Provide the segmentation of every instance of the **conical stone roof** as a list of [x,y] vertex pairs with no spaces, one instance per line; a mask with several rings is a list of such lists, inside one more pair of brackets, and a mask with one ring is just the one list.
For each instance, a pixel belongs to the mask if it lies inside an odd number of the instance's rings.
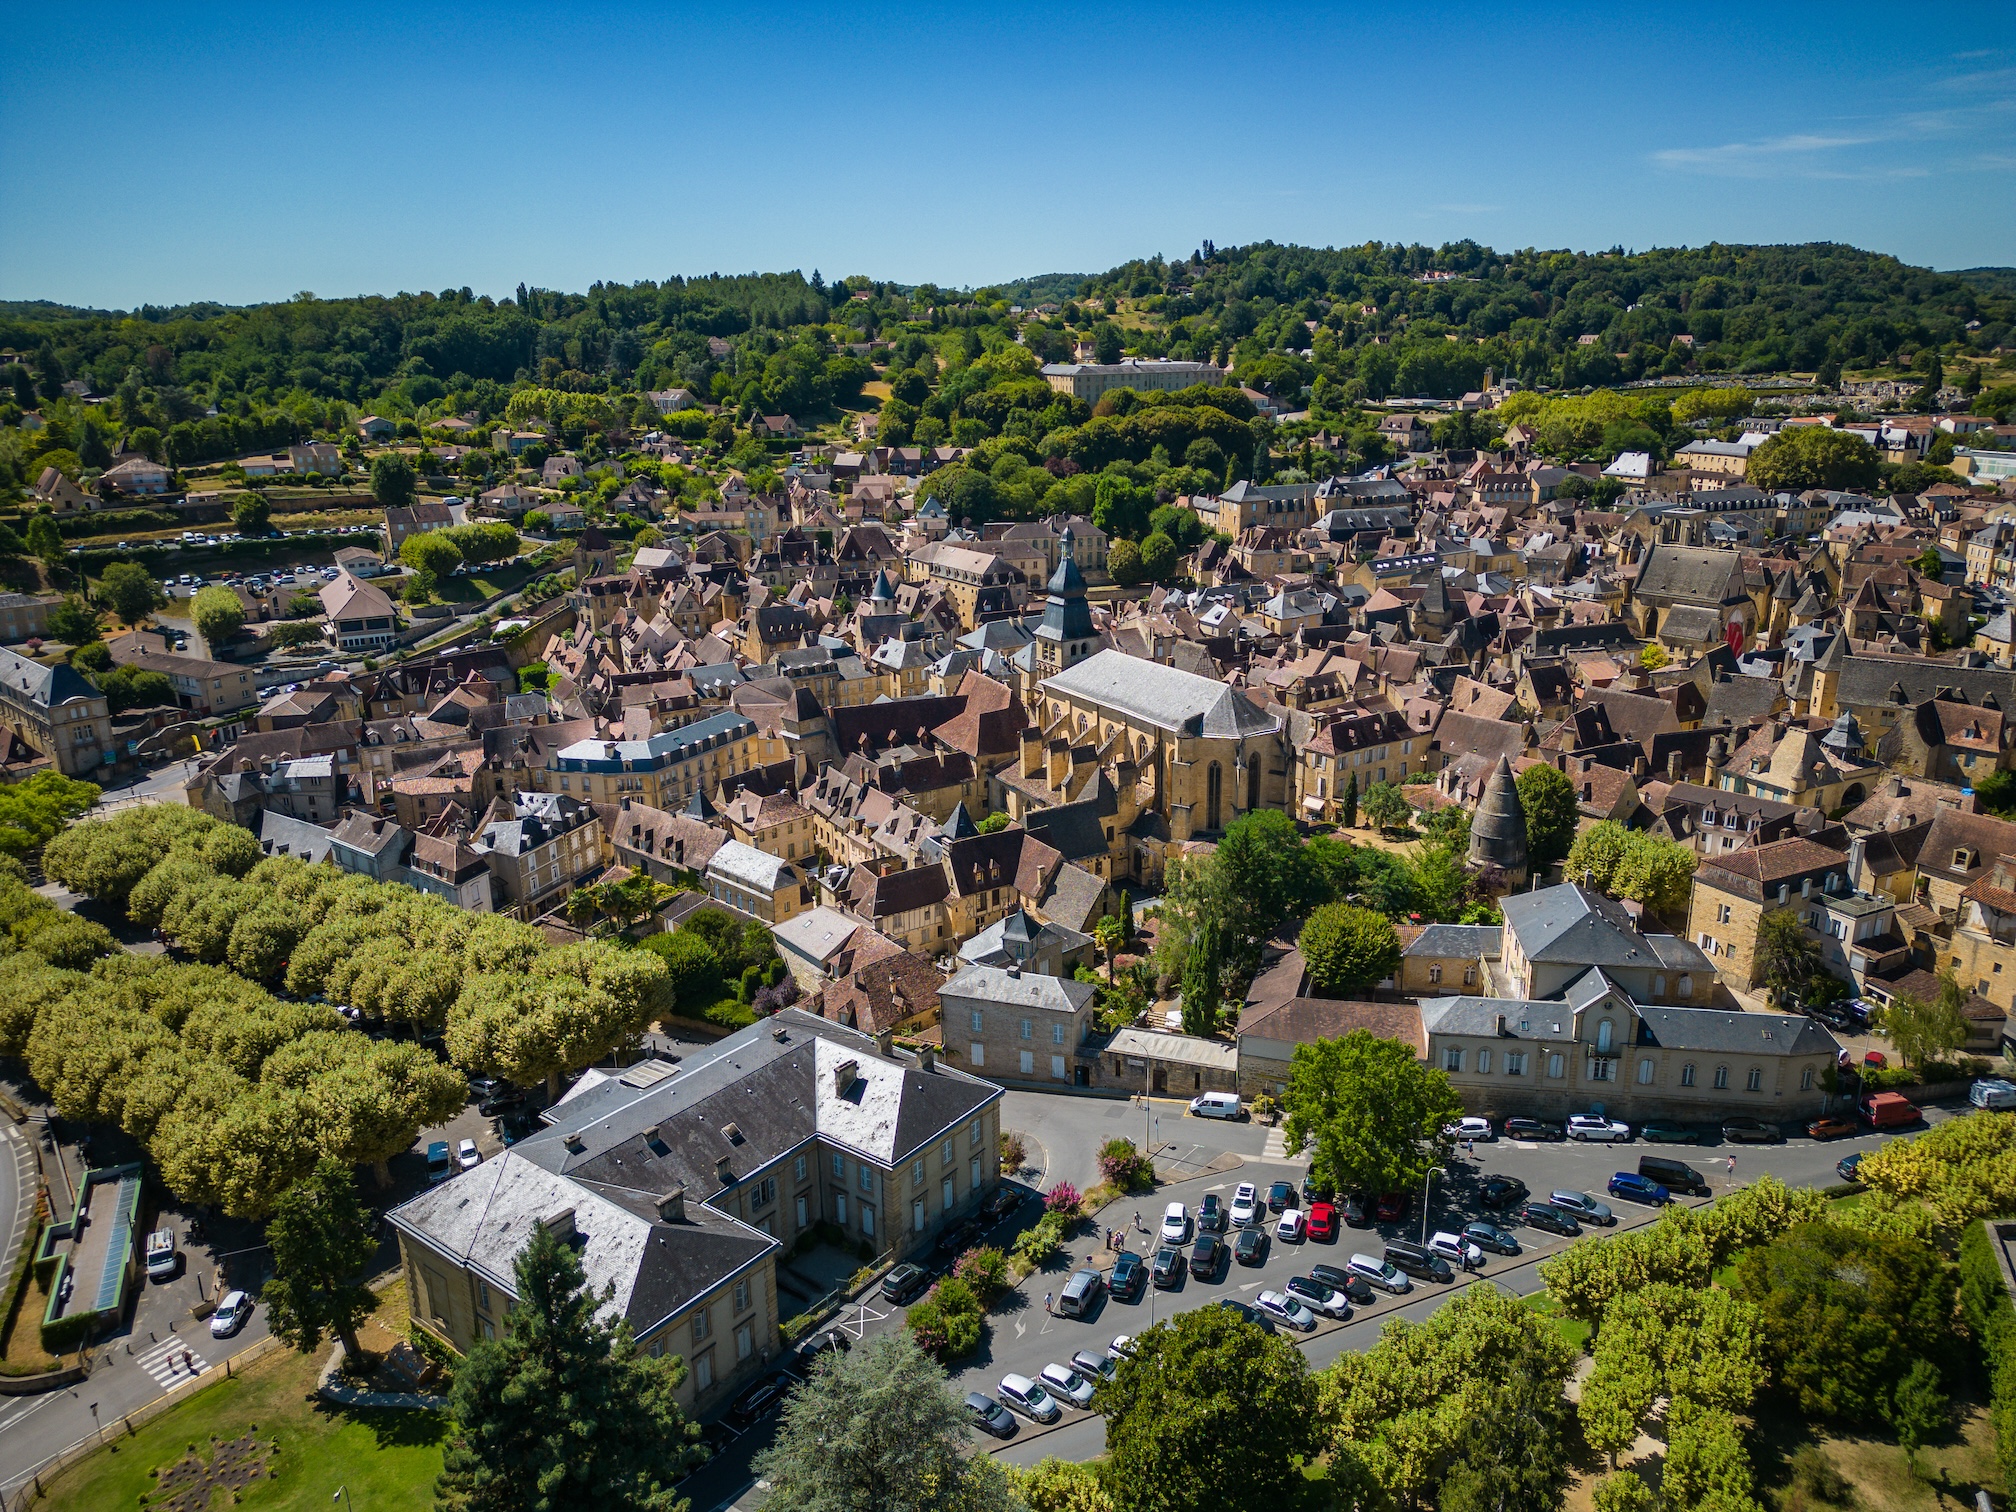
[[1500,761],[1488,780],[1472,823],[1468,859],[1475,866],[1495,865],[1507,871],[1522,870],[1527,865],[1526,820],[1508,757],[1501,755]]

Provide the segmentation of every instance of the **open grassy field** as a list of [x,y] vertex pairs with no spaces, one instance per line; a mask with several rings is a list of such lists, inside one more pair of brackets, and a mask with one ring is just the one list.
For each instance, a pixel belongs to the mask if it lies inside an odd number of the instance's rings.
[[[233,1471],[244,1481],[232,1500],[217,1494],[208,1504],[269,1512],[322,1512],[339,1486],[347,1488],[354,1506],[382,1512],[425,1512],[431,1506],[449,1423],[444,1412],[342,1408],[321,1402],[312,1394],[322,1352],[311,1358],[283,1351],[201,1391],[126,1437],[120,1437],[53,1480],[41,1505],[62,1512],[89,1512],[149,1505],[207,1469],[220,1480]],[[403,1297],[388,1294],[382,1311],[403,1311]]]

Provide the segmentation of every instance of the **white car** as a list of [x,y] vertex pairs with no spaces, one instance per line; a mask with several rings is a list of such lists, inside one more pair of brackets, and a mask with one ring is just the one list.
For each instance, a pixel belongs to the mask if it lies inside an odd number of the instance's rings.
[[1463,1239],[1453,1232],[1437,1231],[1429,1240],[1427,1248],[1464,1270],[1482,1267],[1483,1253],[1479,1246]]
[[999,1398],[1009,1409],[1040,1423],[1055,1422],[1061,1415],[1061,1407],[1039,1384],[1022,1375],[1010,1373],[1002,1378],[998,1392]]
[[1483,1142],[1493,1141],[1496,1137],[1495,1129],[1488,1118],[1476,1116],[1466,1116],[1444,1127],[1442,1132],[1445,1137],[1458,1141],[1466,1139]]
[[1275,1290],[1263,1290],[1258,1294],[1257,1306],[1264,1312],[1290,1327],[1305,1332],[1314,1330],[1317,1323],[1315,1315],[1293,1298]]
[[1053,1394],[1082,1409],[1089,1409],[1095,1389],[1092,1381],[1070,1367],[1052,1362],[1045,1366],[1039,1375],[1043,1386]]
[[1598,1115],[1571,1115],[1566,1122],[1566,1137],[1571,1140],[1606,1142],[1623,1142],[1632,1139],[1629,1124],[1613,1121]]
[[482,1158],[473,1139],[465,1138],[459,1142],[457,1149],[457,1161],[460,1168],[465,1171],[472,1169],[480,1163]]
[[1117,1358],[1132,1358],[1136,1352],[1133,1336],[1123,1334],[1114,1337],[1108,1347],[1109,1353]]
[[250,1315],[253,1307],[252,1299],[243,1290],[235,1290],[225,1295],[209,1319],[210,1333],[217,1338],[228,1338],[239,1332]]
[[1236,1189],[1230,1210],[1230,1221],[1234,1226],[1242,1228],[1251,1226],[1264,1211],[1256,1185],[1249,1183],[1240,1183]]
[[1185,1205],[1180,1202],[1172,1202],[1167,1205],[1160,1227],[1160,1237],[1164,1242],[1180,1244],[1186,1241],[1189,1235],[1190,1220]]
[[1347,1271],[1372,1285],[1394,1294],[1402,1294],[1411,1291],[1411,1281],[1394,1266],[1381,1258],[1360,1253],[1352,1255],[1346,1266]]
[[1283,1242],[1299,1242],[1303,1239],[1306,1225],[1305,1213],[1297,1208],[1287,1208],[1282,1213],[1276,1225],[1276,1237]]

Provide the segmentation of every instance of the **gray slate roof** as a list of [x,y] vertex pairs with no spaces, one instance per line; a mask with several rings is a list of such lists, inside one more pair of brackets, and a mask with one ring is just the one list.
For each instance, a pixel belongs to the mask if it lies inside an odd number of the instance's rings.
[[954,998],[1073,1014],[1092,998],[1096,989],[1089,983],[1026,972],[1012,975],[1008,969],[972,964],[939,987],[939,1000]]
[[97,689],[69,665],[46,666],[0,648],[0,683],[23,694],[34,704],[43,708],[52,708],[72,699],[90,699],[102,696]]
[[1506,929],[1516,936],[1524,958],[1535,963],[1709,971],[1713,966],[1699,948],[1676,936],[1638,933],[1620,904],[1604,896],[1571,884],[1508,896],[1502,905]]
[[1751,1013],[1727,1010],[1648,1006],[1638,1009],[1644,1026],[1654,1043],[1669,1049],[1714,1053],[1787,1056],[1837,1052],[1840,1047],[1832,1034],[1810,1017],[1770,1013]]
[[1108,649],[1099,652],[1077,665],[1046,680],[1042,687],[1112,707],[1172,733],[1230,739],[1276,732],[1281,721],[1260,711],[1237,690],[1222,682]]
[[1503,932],[1499,925],[1463,925],[1436,923],[1427,925],[1403,953],[1408,956],[1425,958],[1486,957],[1495,959],[1501,953]]

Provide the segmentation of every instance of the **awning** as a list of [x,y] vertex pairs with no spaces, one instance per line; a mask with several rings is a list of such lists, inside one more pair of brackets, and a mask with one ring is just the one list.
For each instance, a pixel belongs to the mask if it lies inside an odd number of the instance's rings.
[[1319,797],[1311,796],[1304,799],[1304,808],[1311,813],[1320,813],[1324,806],[1325,800]]

